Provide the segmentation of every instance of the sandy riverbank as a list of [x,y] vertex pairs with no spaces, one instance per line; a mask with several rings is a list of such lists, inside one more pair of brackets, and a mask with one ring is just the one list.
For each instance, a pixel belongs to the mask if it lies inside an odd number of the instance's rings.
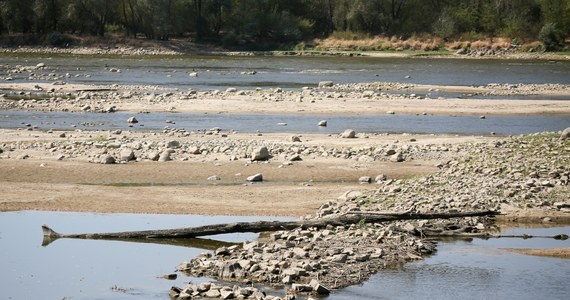
[[[570,106],[566,100],[548,100],[549,97],[570,97],[570,87],[566,85],[494,85],[477,87],[469,86],[443,86],[383,83],[352,85],[336,85],[329,88],[316,88],[299,91],[286,91],[270,89],[262,90],[243,90],[229,89],[225,91],[182,91],[157,87],[97,86],[67,84],[63,85],[55,85],[48,83],[0,83],[0,89],[11,94],[0,99],[0,109],[13,109],[51,111],[83,111],[164,112],[228,113],[313,114],[352,114],[359,115],[392,114],[477,115],[566,114],[570,114]],[[448,93],[465,93],[487,95],[506,98],[491,101],[484,99],[433,98],[416,95],[420,93],[424,94],[429,92]],[[532,94],[535,98],[543,96],[544,100],[523,99]]]
[[[5,152],[1,154],[0,191],[5,196],[0,203],[0,210],[36,210],[153,213],[175,213],[241,215],[272,215],[299,216],[312,213],[324,202],[336,198],[349,190],[368,190],[377,187],[372,184],[359,184],[358,179],[363,176],[375,177],[381,173],[392,179],[401,179],[422,176],[435,171],[436,157],[419,158],[396,164],[388,161],[358,160],[335,157],[324,157],[321,152],[306,151],[302,161],[289,163],[286,157],[289,151],[268,161],[252,162],[245,157],[230,161],[230,156],[223,153],[181,154],[172,161],[161,163],[148,160],[142,150],[134,150],[141,161],[115,165],[106,165],[88,162],[100,160],[101,153],[108,152],[93,146],[94,141],[116,137],[108,132],[67,132],[66,138],[60,138],[61,132],[0,130],[0,143]],[[247,150],[257,144],[282,145],[287,148],[316,149],[320,147],[328,149],[355,149],[381,145],[422,145],[441,144],[450,145],[470,141],[484,141],[489,138],[421,135],[374,135],[358,139],[341,139],[336,136],[320,135],[301,135],[301,143],[291,143],[288,134],[230,134],[226,137],[196,133],[185,137],[168,134],[156,135],[138,132],[124,132],[116,136],[119,140],[155,143],[161,145],[173,140],[205,145],[244,143],[243,149],[235,149],[236,153]],[[245,177],[262,172],[266,181],[260,184],[248,184]],[[84,151],[78,148],[81,143],[92,144]],[[215,175],[221,179],[213,181],[206,179]],[[76,147],[76,151],[66,151],[68,147]],[[48,144],[55,144],[53,148],[46,148]]]
[[[570,219],[569,184],[570,171],[569,140],[560,139],[560,132],[511,137],[388,134],[305,134],[273,134],[239,133],[214,128],[196,132],[170,127],[155,132],[69,130],[65,131],[39,130],[31,124],[18,129],[0,129],[0,211],[34,210],[143,213],[302,216],[306,219],[328,218],[350,213],[472,211],[490,210],[504,212],[503,221],[530,221],[550,225],[566,223]],[[442,115],[547,114],[570,115],[568,100],[526,100],[525,95],[570,97],[568,85],[492,85],[477,87],[424,86],[399,83],[326,84],[321,87],[290,91],[276,89],[211,91],[171,90],[158,87],[88,86],[33,81],[25,84],[1,83],[0,90],[9,93],[0,99],[0,110],[99,112],[162,112],[321,114],[438,114]],[[223,280],[253,281],[268,284],[306,283],[316,278],[327,286],[338,288],[359,283],[386,266],[418,259],[435,251],[433,243],[422,239],[432,233],[469,233],[493,230],[492,218],[467,218],[462,220],[404,222],[331,226],[322,231],[312,228],[278,232],[269,239],[230,249],[218,249],[215,256],[201,256],[181,265],[180,271],[210,276]],[[472,93],[505,97],[505,100],[437,99],[414,95],[431,91]],[[254,182],[247,177],[262,173],[263,180]]]

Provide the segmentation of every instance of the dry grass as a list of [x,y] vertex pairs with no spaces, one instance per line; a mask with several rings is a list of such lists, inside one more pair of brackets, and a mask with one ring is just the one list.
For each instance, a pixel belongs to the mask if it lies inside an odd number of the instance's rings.
[[435,51],[444,49],[455,50],[463,48],[468,48],[472,50],[494,50],[507,49],[511,47],[511,39],[505,38],[485,38],[473,40],[464,40],[444,42],[441,38],[430,35],[413,35],[407,39],[402,39],[396,36],[386,37],[388,36],[357,36],[346,33],[334,34],[328,38],[314,41],[318,48],[324,49],[348,51]]
[[442,49],[445,46],[442,39],[436,37],[420,35],[415,35],[405,40],[401,39],[396,36],[387,37],[385,36],[375,36],[356,39],[351,38],[350,35],[344,34],[337,34],[325,39],[316,40],[316,44],[318,48],[348,51],[354,50],[365,51],[397,51],[412,50],[433,51]]

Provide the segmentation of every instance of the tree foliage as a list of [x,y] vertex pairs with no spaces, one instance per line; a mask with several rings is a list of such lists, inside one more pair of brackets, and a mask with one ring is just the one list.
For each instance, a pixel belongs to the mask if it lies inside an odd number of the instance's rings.
[[222,41],[234,45],[265,43],[290,43],[316,37],[328,37],[334,32],[352,32],[359,35],[382,35],[403,37],[413,34],[427,33],[446,38],[452,38],[468,34],[478,34],[490,36],[505,36],[519,39],[548,37],[559,42],[570,35],[570,0],[565,0],[0,0],[0,34],[33,34],[46,36],[52,32],[104,36],[112,32],[134,37],[165,40],[174,37],[188,37],[198,40]]

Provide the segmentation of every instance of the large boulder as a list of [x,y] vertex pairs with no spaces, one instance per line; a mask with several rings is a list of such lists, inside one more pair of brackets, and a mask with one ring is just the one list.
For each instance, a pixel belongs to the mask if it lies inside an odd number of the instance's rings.
[[105,156],[101,161],[101,164],[113,164],[117,161],[116,160],[113,156],[109,155]]
[[128,148],[125,148],[120,151],[120,159],[121,161],[125,161],[127,162],[135,159],[135,155],[132,149]]
[[356,136],[356,134],[354,130],[350,129],[346,129],[341,135],[342,138],[355,138]]
[[251,160],[254,161],[259,161],[266,160],[270,158],[270,156],[268,148],[264,146],[263,146],[254,150],[251,155]]
[[160,156],[158,160],[160,162],[164,162],[172,160],[171,155],[174,151],[172,149],[168,149],[164,151],[160,154]]
[[250,182],[259,182],[263,181],[263,175],[261,173],[257,173],[257,174],[247,177],[247,179],[246,180]]

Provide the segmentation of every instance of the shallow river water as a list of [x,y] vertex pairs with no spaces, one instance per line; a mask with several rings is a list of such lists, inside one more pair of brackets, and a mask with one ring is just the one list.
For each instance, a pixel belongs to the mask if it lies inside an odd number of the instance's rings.
[[[64,233],[100,232],[186,227],[225,222],[286,219],[265,217],[212,217],[184,215],[99,214],[24,211],[0,213],[0,299],[169,299],[168,290],[172,285],[184,286],[187,281],[200,282],[209,279],[180,276],[172,281],[156,277],[172,273],[178,264],[208,250],[197,248],[202,247],[209,248],[216,247],[215,242],[197,241],[192,244],[181,246],[114,241],[63,239],[57,240],[46,246],[42,246],[41,224],[48,224],[55,230]],[[336,291],[327,298],[332,300],[359,299],[565,299],[570,292],[570,260],[527,256],[506,252],[500,248],[525,248],[570,247],[570,241],[558,241],[542,239],[516,240],[512,239],[484,240],[444,242],[439,244],[437,253],[423,261],[408,264],[396,269],[379,273],[363,284]],[[570,234],[570,227],[546,229],[519,229],[508,232],[541,235]],[[241,242],[257,238],[256,234],[233,234],[214,237],[219,240],[230,242]],[[283,291],[271,291],[278,295]]]
[[[363,57],[282,57],[260,56],[250,57],[204,56],[162,56],[158,57],[59,55],[5,55],[0,55],[0,65],[14,65],[34,66],[40,63],[46,64],[47,69],[37,71],[35,75],[48,75],[52,73],[60,75],[70,74],[61,80],[69,83],[139,85],[155,85],[185,89],[224,89],[228,87],[245,88],[266,87],[299,88],[305,86],[316,86],[319,81],[330,80],[339,83],[371,82],[376,81],[447,85],[485,85],[491,83],[555,83],[570,84],[570,61],[499,60],[491,59],[476,60],[440,58],[385,58]],[[16,82],[28,82],[28,72],[8,75]],[[189,77],[190,72],[197,72],[198,77]],[[242,74],[254,71],[255,75]]]
[[[161,130],[165,127],[182,128],[188,131],[205,130],[216,127],[239,132],[261,132],[270,133],[274,132],[297,133],[338,133],[350,128],[358,132],[377,133],[417,133],[440,134],[477,134],[488,135],[492,132],[501,135],[509,135],[526,134],[547,131],[558,131],[570,126],[570,116],[564,115],[487,116],[484,120],[477,115],[446,116],[440,115],[353,115],[346,116],[336,115],[323,115],[227,114],[158,113],[140,114],[116,113],[111,114],[93,113],[4,111],[0,111],[0,128],[21,128],[28,124],[43,130],[72,130],[76,129],[89,130],[133,130],[144,131]],[[134,115],[139,122],[132,127],[128,127],[127,119]],[[321,120],[328,120],[328,126],[324,128],[316,125]]]

